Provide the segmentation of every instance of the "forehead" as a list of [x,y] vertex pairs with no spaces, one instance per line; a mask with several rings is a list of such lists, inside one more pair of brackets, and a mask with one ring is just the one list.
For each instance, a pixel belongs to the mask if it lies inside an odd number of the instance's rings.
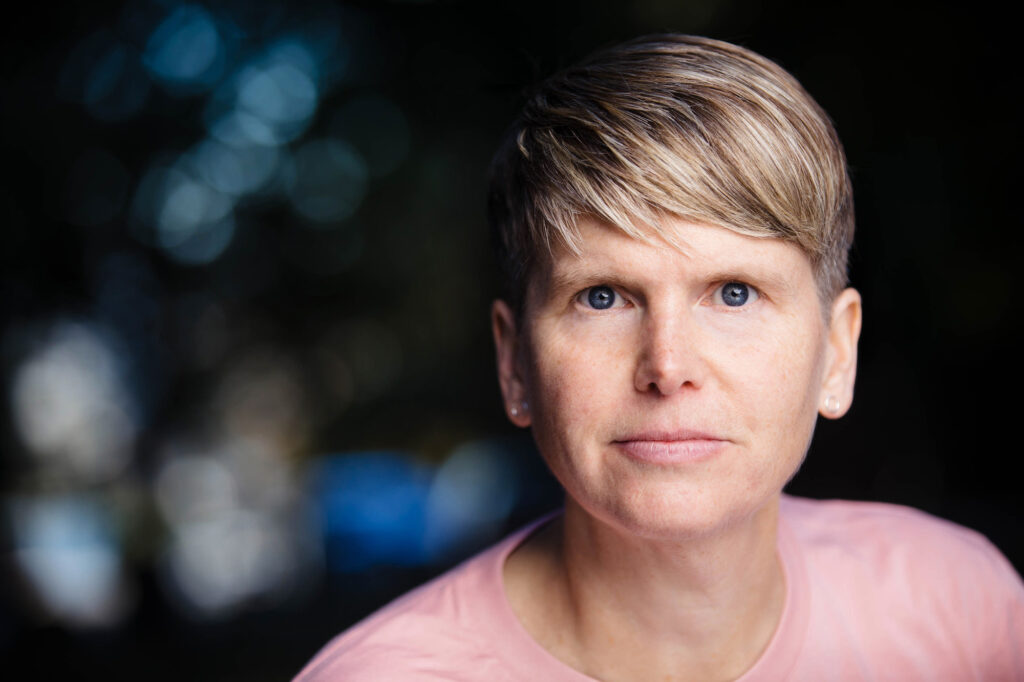
[[585,280],[603,277],[622,282],[650,285],[716,278],[735,278],[779,288],[816,290],[813,267],[805,253],[793,243],[771,237],[752,236],[729,229],[671,217],[664,220],[657,231],[649,227],[636,229],[639,236],[630,236],[621,229],[591,218],[582,219],[577,226],[577,238],[573,245],[560,245],[539,263],[531,278],[530,289],[550,290],[578,284]]

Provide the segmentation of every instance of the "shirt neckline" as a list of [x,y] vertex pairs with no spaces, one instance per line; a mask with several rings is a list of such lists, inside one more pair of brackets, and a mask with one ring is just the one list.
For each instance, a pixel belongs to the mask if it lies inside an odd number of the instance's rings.
[[[596,682],[596,680],[562,662],[533,639],[516,616],[505,593],[503,575],[504,565],[510,554],[541,527],[563,513],[561,509],[542,517],[515,532],[497,547],[486,570],[486,610],[499,644],[499,655],[525,679],[549,679],[561,682]],[[777,552],[781,563],[786,589],[783,611],[778,625],[765,650],[751,668],[735,682],[765,682],[784,678],[795,664],[804,640],[809,618],[810,605],[806,567],[796,539],[785,520],[786,500],[784,495],[781,502],[777,535]]]

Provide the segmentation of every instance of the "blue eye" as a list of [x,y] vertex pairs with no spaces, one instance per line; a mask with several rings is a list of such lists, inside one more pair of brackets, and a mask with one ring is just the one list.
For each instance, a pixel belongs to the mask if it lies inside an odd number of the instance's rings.
[[727,306],[732,307],[740,307],[757,298],[757,294],[752,288],[745,284],[740,282],[728,282],[722,286],[719,290],[722,302]]
[[602,285],[589,288],[587,292],[587,301],[592,308],[599,310],[603,310],[611,308],[615,304],[616,298],[614,290],[607,286]]

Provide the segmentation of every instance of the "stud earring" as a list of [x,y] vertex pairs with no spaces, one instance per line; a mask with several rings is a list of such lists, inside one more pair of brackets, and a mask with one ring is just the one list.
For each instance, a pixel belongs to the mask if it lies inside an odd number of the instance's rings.
[[826,411],[832,414],[838,413],[841,407],[840,401],[835,395],[830,395],[825,398],[824,403],[824,407]]
[[526,401],[522,401],[519,406],[513,405],[509,407],[509,412],[511,416],[515,417],[520,415],[521,413],[524,414],[529,410],[529,405]]
[[509,411],[511,415],[511,416],[515,417],[519,415],[519,409],[515,406],[514,405],[509,407]]

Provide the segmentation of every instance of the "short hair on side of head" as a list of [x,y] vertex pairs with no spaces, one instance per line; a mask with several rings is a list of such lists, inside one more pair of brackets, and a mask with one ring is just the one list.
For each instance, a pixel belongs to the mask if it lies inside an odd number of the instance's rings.
[[846,284],[848,253],[855,229],[852,190],[842,145],[827,115],[792,75],[771,61],[747,49],[721,41],[687,35],[667,34],[639,38],[600,52],[544,81],[532,94],[494,157],[488,201],[490,222],[504,280],[503,297],[520,311],[531,270],[559,246],[578,252],[578,219],[589,215],[641,240],[657,235],[672,243],[672,235],[659,227],[663,215],[724,227],[746,235],[777,238],[797,244],[812,262],[822,303],[830,302]]

